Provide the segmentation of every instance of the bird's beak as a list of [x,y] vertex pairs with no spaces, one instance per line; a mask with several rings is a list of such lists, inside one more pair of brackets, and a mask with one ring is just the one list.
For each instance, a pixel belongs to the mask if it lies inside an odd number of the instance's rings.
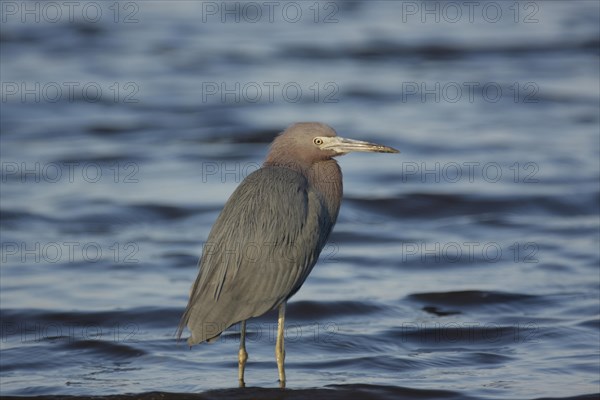
[[326,138],[328,139],[321,147],[322,150],[332,150],[339,154],[344,154],[352,152],[368,152],[391,153],[399,153],[398,149],[378,144],[363,141],[350,139],[337,136]]

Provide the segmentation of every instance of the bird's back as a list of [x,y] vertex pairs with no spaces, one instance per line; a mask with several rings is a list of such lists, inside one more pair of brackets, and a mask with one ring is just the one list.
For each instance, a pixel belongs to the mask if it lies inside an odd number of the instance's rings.
[[312,186],[303,174],[285,167],[267,166],[256,171],[247,177],[232,194],[214,225],[203,250],[199,274],[192,289],[189,302],[181,321],[178,335],[187,324],[192,334],[187,343],[193,345],[215,337],[230,326],[243,320],[261,315],[277,306],[294,294],[300,287],[314,266],[335,222],[337,215],[331,215],[331,207],[326,206],[324,196]]

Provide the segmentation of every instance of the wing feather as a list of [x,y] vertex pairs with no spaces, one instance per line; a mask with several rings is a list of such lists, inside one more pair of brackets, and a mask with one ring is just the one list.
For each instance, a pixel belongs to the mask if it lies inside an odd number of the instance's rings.
[[217,336],[230,326],[240,321],[263,314],[279,305],[298,290],[312,269],[331,231],[333,223],[319,193],[311,189],[306,178],[301,174],[290,169],[281,167],[263,167],[247,177],[232,194],[214,225],[204,247],[198,276],[192,288],[189,302],[179,326],[178,337],[186,324],[193,335],[187,341],[192,345]]

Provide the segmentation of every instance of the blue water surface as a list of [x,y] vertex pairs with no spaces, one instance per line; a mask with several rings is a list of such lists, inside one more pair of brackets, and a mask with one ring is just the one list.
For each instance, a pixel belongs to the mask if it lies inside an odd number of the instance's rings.
[[[257,397],[320,398],[593,398],[600,390],[600,182],[600,76],[600,2],[579,0],[515,2],[368,1],[228,2],[173,1],[3,2],[0,28],[1,94],[1,148],[0,389],[3,396],[124,396],[178,398],[176,393],[217,398]],[[306,285],[289,301],[286,336],[288,390],[279,393],[274,355],[275,313],[249,321],[247,392],[236,389],[239,328],[234,325],[217,343],[189,348],[174,335],[197,270],[197,261],[212,225],[227,198],[246,175],[260,167],[271,140],[288,125],[299,120],[328,122],[343,136],[386,144],[401,150],[399,155],[351,154],[338,159],[344,173],[344,199],[337,225]]]

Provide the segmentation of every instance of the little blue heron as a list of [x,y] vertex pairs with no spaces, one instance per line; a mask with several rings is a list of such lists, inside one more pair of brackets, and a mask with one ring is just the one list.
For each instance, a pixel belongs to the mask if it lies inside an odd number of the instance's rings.
[[218,338],[222,331],[241,321],[239,356],[239,386],[244,387],[244,370],[248,356],[245,348],[246,320],[278,308],[278,326],[275,352],[278,369],[280,386],[285,388],[284,351],[284,319],[287,300],[299,290],[315,264],[336,221],[342,197],[342,173],[334,157],[357,151],[364,152],[397,153],[397,149],[372,143],[338,137],[334,129],[322,123],[297,123],[290,126],[275,139],[262,167],[245,178],[228,200],[213,226],[202,252],[199,273],[191,291],[189,301],[178,328],[178,338],[186,325],[192,333],[187,342],[190,346]]

